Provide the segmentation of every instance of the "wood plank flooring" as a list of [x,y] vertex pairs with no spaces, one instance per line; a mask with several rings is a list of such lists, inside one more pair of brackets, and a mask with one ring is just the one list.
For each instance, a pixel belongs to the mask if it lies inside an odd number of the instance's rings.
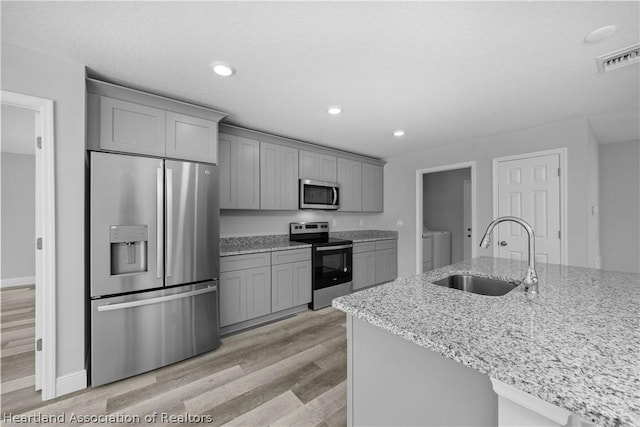
[[137,419],[145,424],[145,417],[160,413],[150,424],[170,424],[170,414],[182,425],[275,426],[346,426],[346,334],[344,313],[328,308],[314,312],[309,311],[281,321],[223,338],[223,345],[216,351],[111,384],[83,390],[45,402],[40,401],[40,393],[34,391],[34,291],[33,286],[1,290],[1,365],[2,386],[0,402],[2,413],[64,415],[61,425],[70,424],[71,413],[85,415],[118,414],[133,417],[122,423],[134,425]]

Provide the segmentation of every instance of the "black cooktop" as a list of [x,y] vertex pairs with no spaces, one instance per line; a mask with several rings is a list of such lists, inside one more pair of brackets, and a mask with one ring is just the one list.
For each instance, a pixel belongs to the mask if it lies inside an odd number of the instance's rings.
[[290,240],[298,242],[309,243],[315,247],[353,244],[351,240],[332,238],[329,237],[329,233],[328,222],[310,222],[308,223],[290,223]]

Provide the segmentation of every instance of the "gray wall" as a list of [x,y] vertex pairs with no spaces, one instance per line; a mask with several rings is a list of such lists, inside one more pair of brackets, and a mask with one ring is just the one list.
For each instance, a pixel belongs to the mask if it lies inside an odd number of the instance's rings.
[[377,213],[359,213],[312,211],[256,211],[234,210],[221,210],[220,223],[221,237],[278,234],[289,234],[289,222],[329,221],[330,231],[337,231],[367,229],[373,228],[381,214]]
[[84,370],[85,280],[84,226],[85,198],[85,71],[84,65],[2,43],[1,50],[1,85],[3,90],[54,100],[55,151],[56,231],[57,353],[57,377]]
[[[550,124],[502,135],[481,138],[456,144],[445,145],[424,151],[386,159],[384,188],[385,192],[384,212],[379,219],[378,228],[399,229],[398,254],[398,276],[414,275],[416,271],[416,170],[471,161],[477,161],[477,209],[473,215],[477,218],[477,227],[482,231],[493,218],[492,184],[492,158],[520,154],[564,147],[568,149],[568,193],[567,197],[568,211],[568,223],[566,233],[568,240],[568,264],[580,266],[595,265],[595,260],[589,257],[589,246],[593,244],[593,235],[598,232],[589,221],[590,203],[587,185],[591,171],[590,166],[589,135],[591,131],[585,118],[579,118]],[[492,255],[491,249],[478,248],[477,255]],[[475,229],[472,245],[478,245],[481,234]],[[398,220],[402,221],[403,227],[396,226]]]
[[465,168],[448,171],[429,173],[423,175],[423,224],[431,230],[448,231],[452,232],[451,253],[451,259],[452,263],[464,260],[464,235],[463,231],[464,221],[464,180],[471,180],[471,168]]
[[640,273],[640,141],[600,144],[600,235],[603,269]]
[[0,264],[2,266],[1,273],[1,279],[25,278],[35,276],[35,155],[28,155],[2,152],[0,156],[1,160],[1,202],[1,248],[2,252]]

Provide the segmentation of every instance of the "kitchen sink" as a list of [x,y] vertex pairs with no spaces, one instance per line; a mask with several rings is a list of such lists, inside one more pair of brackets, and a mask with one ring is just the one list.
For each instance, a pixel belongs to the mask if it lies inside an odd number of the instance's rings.
[[460,290],[477,294],[491,296],[501,296],[506,294],[521,284],[519,281],[506,281],[474,276],[472,275],[452,275],[433,282],[436,285]]

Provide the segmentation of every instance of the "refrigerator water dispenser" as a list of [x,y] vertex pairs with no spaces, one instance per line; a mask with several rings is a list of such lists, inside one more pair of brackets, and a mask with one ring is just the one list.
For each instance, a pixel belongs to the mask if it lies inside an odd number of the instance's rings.
[[122,225],[110,225],[110,254],[111,276],[136,273],[142,273],[147,272],[148,266],[147,254],[148,240],[148,225],[142,225],[126,226]]

